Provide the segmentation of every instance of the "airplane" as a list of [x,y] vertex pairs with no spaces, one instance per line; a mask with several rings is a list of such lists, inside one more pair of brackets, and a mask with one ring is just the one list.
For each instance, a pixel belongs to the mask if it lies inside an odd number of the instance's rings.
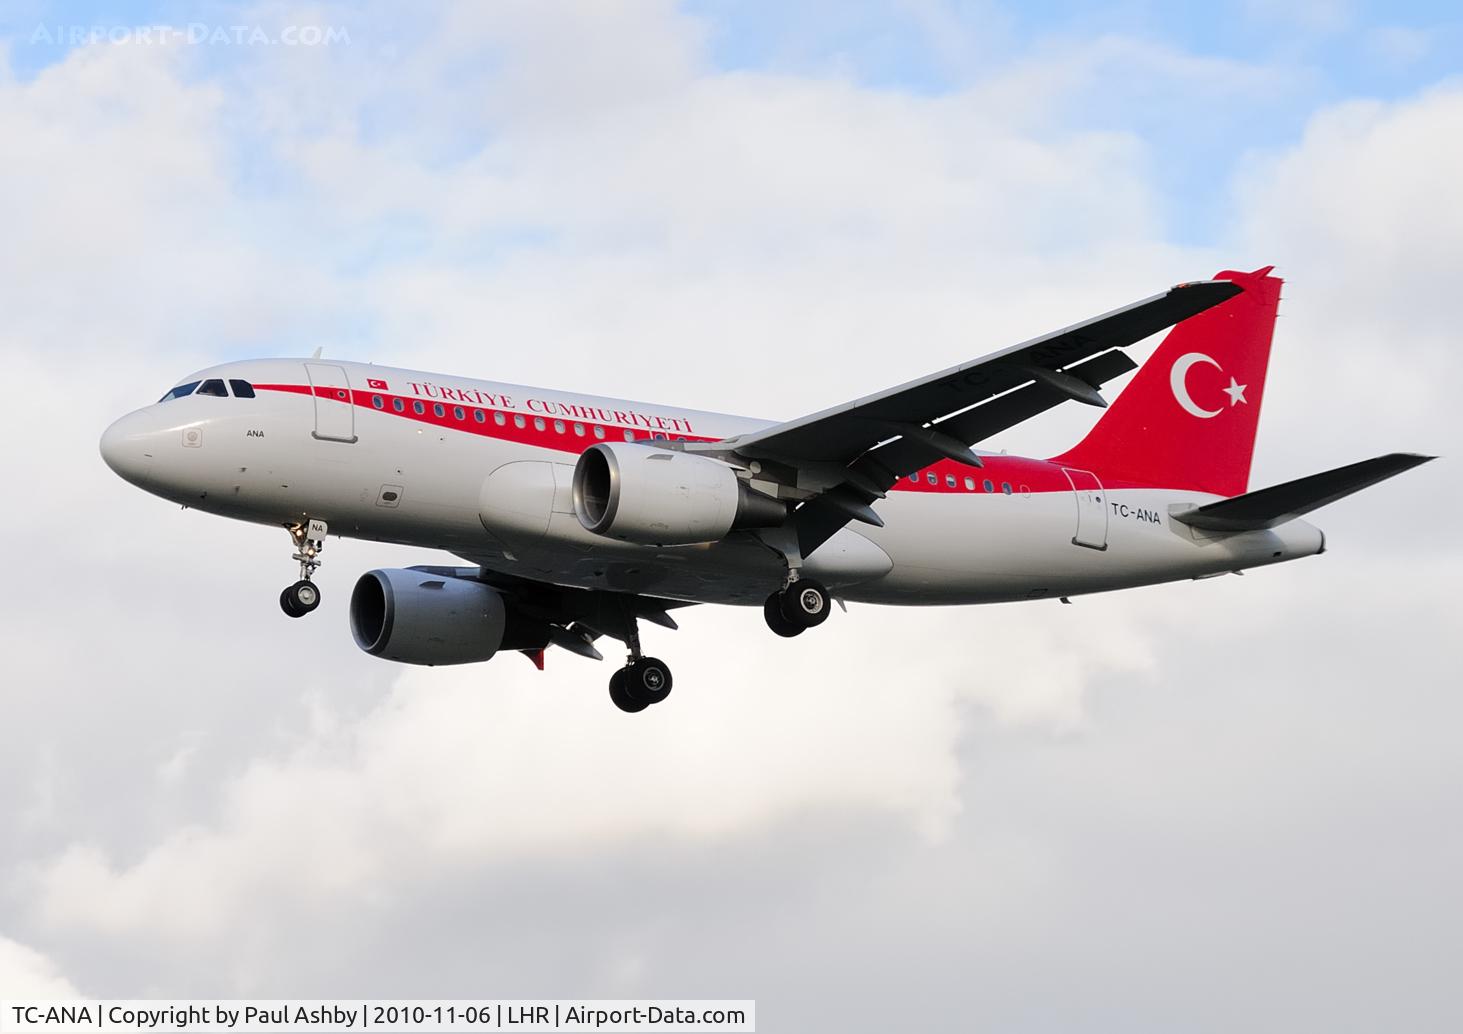
[[[1435,457],[1397,452],[1252,492],[1247,485],[1282,282],[1269,267],[1193,281],[1073,326],[818,413],[782,423],[318,357],[237,361],[187,375],[154,404],[117,419],[100,438],[100,453],[113,471],[138,488],[193,509],[288,530],[299,575],[279,596],[284,614],[302,618],[322,602],[315,575],[328,534],[449,551],[467,564],[371,570],[358,578],[347,606],[352,637],[367,654],[407,664],[480,663],[505,650],[523,652],[541,669],[550,646],[598,661],[601,637],[623,642],[629,659],[609,680],[612,703],[631,714],[666,700],[674,683],[668,664],[641,651],[640,621],[675,629],[674,609],[700,603],[761,606],[771,632],[792,638],[825,622],[835,601],[912,606],[1046,600],[1230,573],[1323,553],[1326,537],[1301,516]],[[975,444],[1070,400],[1104,409],[1091,431],[1070,450],[1045,460],[979,450]],[[1124,350],[1167,328],[1171,330],[1141,369]],[[1110,405],[1098,389],[1134,369],[1137,373]]]

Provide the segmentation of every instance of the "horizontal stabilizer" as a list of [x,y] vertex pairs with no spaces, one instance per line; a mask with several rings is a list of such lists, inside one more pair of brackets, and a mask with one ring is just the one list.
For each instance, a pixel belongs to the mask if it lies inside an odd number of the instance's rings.
[[1173,516],[1175,520],[1200,529],[1222,532],[1240,532],[1272,528],[1431,460],[1435,457],[1403,453],[1396,453],[1370,459],[1203,506]]

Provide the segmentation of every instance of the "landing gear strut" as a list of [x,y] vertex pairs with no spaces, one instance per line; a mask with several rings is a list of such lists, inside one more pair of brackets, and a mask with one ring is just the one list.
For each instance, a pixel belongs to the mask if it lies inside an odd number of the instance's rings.
[[672,689],[673,681],[669,666],[659,659],[642,655],[638,631],[638,619],[627,609],[625,614],[626,630],[626,644],[630,651],[626,665],[612,676],[609,683],[610,698],[619,709],[628,713],[636,713],[667,698]]
[[326,522],[312,519],[306,523],[290,526],[289,531],[296,550],[292,558],[300,563],[300,579],[284,589],[280,596],[280,605],[285,614],[293,618],[302,617],[318,608],[321,598],[320,590],[312,581],[313,572],[321,565],[318,555],[323,548],[328,529]]

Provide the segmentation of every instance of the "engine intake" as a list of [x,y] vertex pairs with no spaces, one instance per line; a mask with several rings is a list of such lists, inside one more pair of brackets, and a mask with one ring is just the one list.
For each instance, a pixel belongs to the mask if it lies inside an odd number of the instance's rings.
[[406,569],[379,569],[364,573],[354,587],[349,608],[350,628],[357,645],[368,654],[399,662],[426,665],[473,663],[488,660],[501,649],[537,649],[547,644],[548,629],[545,623],[524,620],[514,613],[500,592],[480,582],[422,570]]
[[572,479],[573,504],[580,524],[588,531],[624,541],[656,545],[692,544],[718,541],[734,530],[780,526],[788,517],[785,503],[749,488],[728,465],[708,457],[628,443],[598,443],[581,454]]

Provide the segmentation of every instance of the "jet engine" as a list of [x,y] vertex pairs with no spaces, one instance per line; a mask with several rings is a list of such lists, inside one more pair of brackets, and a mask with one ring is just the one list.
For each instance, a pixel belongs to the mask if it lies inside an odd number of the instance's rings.
[[629,542],[656,545],[692,544],[718,541],[734,530],[781,525],[788,517],[785,503],[749,488],[728,465],[708,457],[629,443],[599,443],[581,453],[572,478],[573,505],[580,524],[588,531]]
[[399,662],[426,665],[473,663],[488,660],[501,649],[535,649],[547,645],[548,625],[519,619],[498,591],[480,582],[417,569],[379,569],[362,574],[353,591],[349,609],[350,628],[357,645],[368,654]]

